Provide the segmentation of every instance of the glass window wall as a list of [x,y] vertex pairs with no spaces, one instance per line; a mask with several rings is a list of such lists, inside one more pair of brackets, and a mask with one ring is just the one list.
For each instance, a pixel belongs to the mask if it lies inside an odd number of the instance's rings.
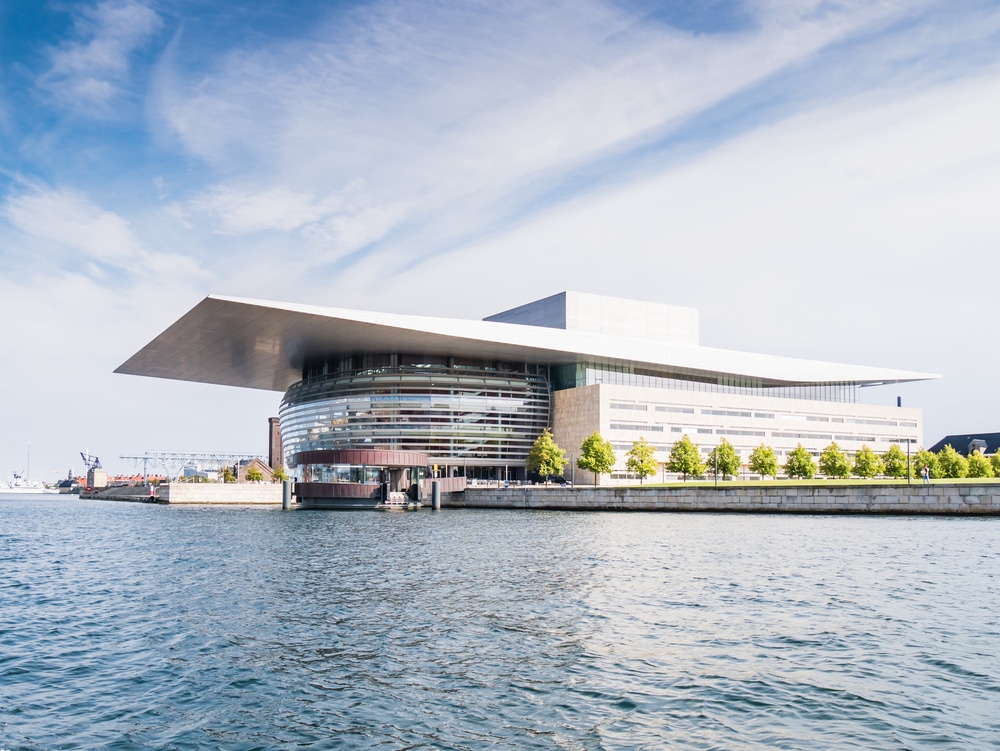
[[766,385],[759,379],[729,374],[721,374],[713,377],[699,374],[660,372],[634,367],[626,364],[589,362],[552,367],[553,388],[557,390],[599,384],[607,384],[690,391],[747,395],[766,398],[771,397],[836,402],[857,403],[859,399],[859,385],[854,383],[838,383],[787,385]]
[[533,442],[550,423],[550,393],[547,379],[541,370],[494,363],[486,370],[475,370],[463,361],[460,368],[424,363],[381,367],[376,371],[329,372],[298,382],[287,391],[279,412],[283,444],[287,456],[307,450],[352,448],[414,451],[426,454],[441,463],[500,464],[523,463]]

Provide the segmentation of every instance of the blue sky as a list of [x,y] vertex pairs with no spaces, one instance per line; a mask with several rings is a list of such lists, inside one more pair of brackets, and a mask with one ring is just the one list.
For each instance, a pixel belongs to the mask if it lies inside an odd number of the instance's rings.
[[1000,271],[1000,5],[972,0],[675,2],[575,0],[571,3],[32,1],[8,0],[0,6],[0,378],[0,474],[23,469],[30,441],[33,477],[49,480],[80,464],[76,453],[88,448],[114,470],[131,469],[118,455],[157,451],[262,451],[281,395],[113,375],[114,368],[208,293],[475,319],[566,288],[699,307],[703,342],[713,346],[942,373],[941,382],[873,390],[865,399],[924,407],[927,444],[947,433],[999,429],[1000,398],[990,382]]

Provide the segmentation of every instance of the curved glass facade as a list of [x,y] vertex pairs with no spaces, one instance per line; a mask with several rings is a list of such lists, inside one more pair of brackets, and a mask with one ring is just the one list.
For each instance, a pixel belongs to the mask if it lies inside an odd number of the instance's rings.
[[396,363],[354,370],[335,370],[324,364],[312,364],[305,370],[307,377],[287,390],[279,412],[282,441],[286,457],[303,451],[333,449],[371,449],[422,452],[435,464],[464,464],[472,466],[522,465],[533,442],[550,422],[550,391],[544,369],[495,363],[430,363],[398,364],[408,358],[392,356]]

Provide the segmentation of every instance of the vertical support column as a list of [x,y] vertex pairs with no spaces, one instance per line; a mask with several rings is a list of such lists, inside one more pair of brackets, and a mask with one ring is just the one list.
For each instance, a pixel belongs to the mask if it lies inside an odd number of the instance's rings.
[[292,484],[292,480],[284,480],[282,484],[282,509],[287,510],[291,508]]
[[440,482],[435,479],[432,483],[432,489],[431,493],[432,499],[432,509],[436,511],[440,510],[441,506],[441,499]]
[[280,423],[278,417],[269,417],[269,466],[273,469],[277,469],[284,465],[283,448],[280,430]]

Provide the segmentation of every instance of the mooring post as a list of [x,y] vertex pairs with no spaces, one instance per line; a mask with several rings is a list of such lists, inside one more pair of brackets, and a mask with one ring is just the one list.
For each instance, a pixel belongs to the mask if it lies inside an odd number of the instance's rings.
[[436,511],[441,509],[441,503],[440,482],[436,480],[433,480],[431,493],[432,497],[432,509]]
[[282,509],[287,510],[291,508],[292,486],[292,480],[284,480],[282,484]]

